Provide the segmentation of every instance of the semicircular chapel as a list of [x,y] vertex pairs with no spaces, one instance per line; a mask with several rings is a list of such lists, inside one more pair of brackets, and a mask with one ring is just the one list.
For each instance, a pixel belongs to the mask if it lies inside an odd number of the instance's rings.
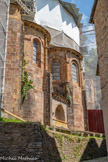
[[[45,1],[41,0],[37,0],[34,10],[32,5],[32,11],[28,13],[28,10],[24,11],[24,9],[15,1],[11,1],[10,5],[9,26],[8,32],[7,55],[5,82],[4,101],[4,108],[28,121],[33,121],[40,122],[45,125],[48,125],[56,127],[63,127],[67,129],[85,130],[85,112],[86,108],[85,103],[84,89],[83,78],[82,61],[83,57],[80,51],[80,22],[81,16],[78,12],[77,8],[72,4],[68,3],[68,6],[64,7],[64,2],[57,0],[49,0]],[[26,76],[32,88],[27,92],[26,96],[21,97],[24,92],[24,79],[22,82],[22,75]],[[67,11],[72,8],[71,12]]]

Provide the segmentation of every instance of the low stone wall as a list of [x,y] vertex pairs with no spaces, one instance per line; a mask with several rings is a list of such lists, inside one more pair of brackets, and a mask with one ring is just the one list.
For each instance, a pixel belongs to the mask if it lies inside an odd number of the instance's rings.
[[45,132],[44,130],[44,134],[43,138],[45,143],[45,155],[47,155],[46,159],[50,162],[82,162],[86,160],[94,159],[100,157],[106,156],[107,155],[106,148],[106,143],[105,139],[99,138],[95,138],[91,137],[91,138],[86,137],[74,136],[66,134],[54,132],[49,131]]
[[43,162],[44,160],[43,154],[42,139],[41,135],[40,126],[39,124],[23,123],[0,123],[0,160],[2,161],[7,159],[8,162],[15,160],[16,161],[32,161]]
[[104,157],[92,160],[84,161],[85,162],[108,162],[108,156],[106,157]]
[[37,123],[0,123],[0,162],[6,161],[7,159],[7,162],[15,161],[19,161],[23,162],[28,161],[34,162],[32,161],[41,162],[81,162],[85,160],[95,159],[96,158],[106,156],[106,144],[105,139],[99,138],[93,138],[74,136],[68,134],[64,134],[59,132],[55,132],[48,129],[46,130],[41,126]]

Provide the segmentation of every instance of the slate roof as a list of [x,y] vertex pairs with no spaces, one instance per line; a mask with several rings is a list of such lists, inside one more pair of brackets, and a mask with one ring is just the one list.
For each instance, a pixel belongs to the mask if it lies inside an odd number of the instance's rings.
[[81,22],[82,14],[79,13],[79,8],[76,8],[76,4],[71,3],[62,1],[63,0],[58,0],[61,5],[72,15],[78,27],[82,26],[83,24]]

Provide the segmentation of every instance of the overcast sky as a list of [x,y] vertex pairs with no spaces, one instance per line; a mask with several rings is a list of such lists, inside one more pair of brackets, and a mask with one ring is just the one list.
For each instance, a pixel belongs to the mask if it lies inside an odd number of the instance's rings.
[[83,14],[82,22],[85,24],[87,24],[89,21],[89,19],[93,5],[94,0],[62,0],[65,1],[70,2],[76,4],[77,8],[81,9],[78,11]]

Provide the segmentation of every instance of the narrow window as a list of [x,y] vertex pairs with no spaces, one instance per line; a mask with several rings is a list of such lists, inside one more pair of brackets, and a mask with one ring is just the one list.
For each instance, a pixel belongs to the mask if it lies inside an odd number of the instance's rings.
[[75,63],[72,63],[72,81],[74,82],[78,82],[78,71],[77,67]]
[[53,80],[60,80],[60,66],[58,62],[54,62],[53,65]]
[[33,41],[33,63],[37,63],[37,53],[38,47],[36,41]]

